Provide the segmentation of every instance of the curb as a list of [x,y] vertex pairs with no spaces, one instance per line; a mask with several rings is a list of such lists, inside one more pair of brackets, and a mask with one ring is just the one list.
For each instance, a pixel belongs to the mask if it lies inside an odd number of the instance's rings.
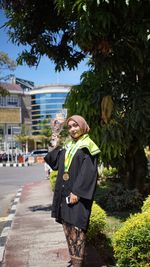
[[22,188],[20,188],[17,192],[17,193],[11,207],[10,211],[8,215],[7,220],[1,233],[0,238],[0,263],[2,262],[5,249],[5,247],[7,239],[8,236],[11,228],[12,222],[16,212],[16,208],[18,203],[19,202],[22,191]]
[[33,165],[30,163],[0,163],[0,167],[25,167]]

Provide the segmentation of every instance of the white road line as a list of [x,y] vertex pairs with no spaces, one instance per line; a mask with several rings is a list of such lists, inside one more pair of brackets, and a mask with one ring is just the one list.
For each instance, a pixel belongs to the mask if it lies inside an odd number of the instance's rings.
[[10,227],[5,227],[2,232],[0,237],[2,237],[7,236],[10,230]]
[[1,246],[3,247],[0,247],[0,261],[1,263],[3,259],[3,255],[4,253],[5,247]]

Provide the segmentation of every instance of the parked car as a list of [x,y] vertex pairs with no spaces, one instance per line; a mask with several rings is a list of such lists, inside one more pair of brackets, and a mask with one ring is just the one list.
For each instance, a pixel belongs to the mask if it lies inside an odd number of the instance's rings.
[[[11,162],[12,156],[10,153],[8,156],[8,154],[4,152],[5,153],[0,154],[0,162],[7,162],[9,158],[9,162],[10,160]],[[14,161],[15,157],[13,154],[13,159]]]
[[39,150],[35,150],[31,151],[28,155],[26,155],[25,161],[28,161],[29,157],[37,157],[40,156],[38,157],[43,156],[44,158],[44,155],[45,157],[48,152],[48,150],[46,149],[37,149]]
[[38,149],[40,150],[35,150],[31,151],[30,156],[34,156],[32,157],[37,156],[45,156],[48,152],[48,150],[46,149]]

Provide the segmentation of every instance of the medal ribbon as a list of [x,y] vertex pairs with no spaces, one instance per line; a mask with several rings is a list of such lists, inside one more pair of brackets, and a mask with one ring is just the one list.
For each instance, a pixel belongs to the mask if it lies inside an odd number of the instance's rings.
[[90,155],[95,155],[99,153],[100,151],[96,144],[89,138],[88,134],[84,134],[77,142],[73,141],[70,142],[66,148],[65,159],[65,161],[64,172],[68,172],[70,166],[73,158],[76,152],[79,148],[83,148],[86,147],[89,151],[92,154]]

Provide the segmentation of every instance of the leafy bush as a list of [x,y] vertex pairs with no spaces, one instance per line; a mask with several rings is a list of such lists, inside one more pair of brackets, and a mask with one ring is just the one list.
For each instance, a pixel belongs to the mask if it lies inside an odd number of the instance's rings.
[[[96,200],[104,210],[111,211],[120,211],[133,210],[137,210],[141,208],[143,201],[142,195],[136,189],[132,190],[128,190],[123,187],[123,185],[119,184],[111,184],[111,185],[107,187],[105,185],[105,190],[103,190],[101,186],[97,189],[96,196]],[[101,195],[101,191],[103,191],[102,193]]]
[[102,233],[106,225],[106,214],[104,210],[99,206],[94,201],[92,206],[92,210],[91,213],[89,226],[87,234],[87,240],[91,243],[95,243],[96,240],[98,236],[98,234]]
[[116,175],[118,172],[116,168],[110,166],[107,168],[108,167],[104,167],[102,175],[106,177],[112,176],[111,177]]
[[146,211],[150,212],[150,195],[149,195],[144,202],[142,208],[142,212],[148,212]]
[[50,183],[52,190],[53,191],[54,191],[56,180],[57,175],[57,171],[52,171],[50,174]]
[[114,234],[113,239],[114,248],[115,256],[117,262],[116,266],[121,267],[146,267],[150,266],[150,214],[148,213],[140,213],[132,216],[128,219],[118,231]]

